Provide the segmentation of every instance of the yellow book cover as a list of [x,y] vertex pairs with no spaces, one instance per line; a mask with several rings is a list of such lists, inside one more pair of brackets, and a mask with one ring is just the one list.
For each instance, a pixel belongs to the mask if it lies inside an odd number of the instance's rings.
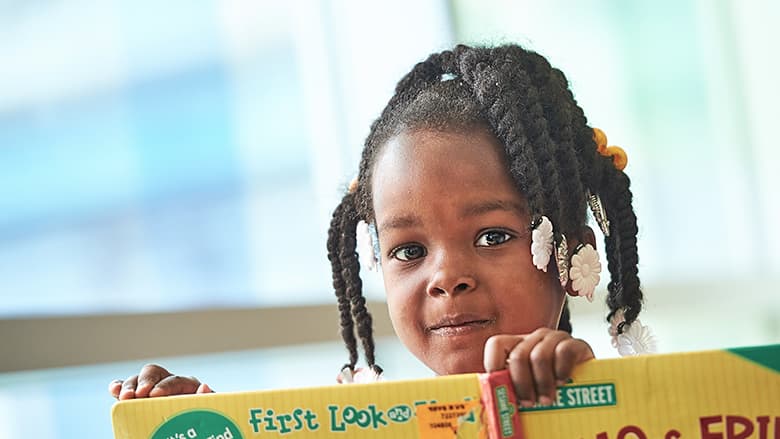
[[111,410],[115,439],[196,439],[299,438],[519,438],[530,439],[555,438],[578,439],[780,439],[780,344],[760,347],[644,356],[590,361],[577,368],[570,383],[559,388],[557,399],[551,407],[517,408],[507,375],[467,374],[426,379],[294,389],[167,397],[117,402]]

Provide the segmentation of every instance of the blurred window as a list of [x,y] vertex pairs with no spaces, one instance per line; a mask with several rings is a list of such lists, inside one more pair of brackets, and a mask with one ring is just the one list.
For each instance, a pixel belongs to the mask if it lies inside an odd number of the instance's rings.
[[[372,119],[378,115],[402,72],[427,53],[452,43],[444,2],[415,6],[415,17],[403,18],[412,1],[382,6],[351,5],[344,2],[259,2],[244,0],[198,3],[183,1],[78,1],[6,2],[0,8],[0,221],[0,316],[93,312],[163,310],[208,306],[285,304],[332,301],[329,267],[324,250],[329,217],[341,190],[356,172],[361,144]],[[398,38],[391,30],[401,21],[426,25],[426,32]],[[398,68],[375,71],[379,59]]]

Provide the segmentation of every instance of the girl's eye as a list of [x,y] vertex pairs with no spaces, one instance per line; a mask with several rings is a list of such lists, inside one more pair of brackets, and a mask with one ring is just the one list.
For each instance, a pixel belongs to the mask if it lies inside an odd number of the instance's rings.
[[499,245],[504,243],[514,238],[515,237],[506,232],[493,230],[494,231],[488,231],[479,236],[477,240],[476,245],[482,247],[487,247]]
[[417,259],[426,255],[425,248],[419,245],[406,245],[408,246],[399,247],[392,251],[391,256],[392,257],[402,261],[411,261]]

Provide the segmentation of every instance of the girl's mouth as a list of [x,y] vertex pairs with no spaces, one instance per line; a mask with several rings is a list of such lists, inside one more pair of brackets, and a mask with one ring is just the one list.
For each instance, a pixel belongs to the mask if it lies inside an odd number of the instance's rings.
[[478,315],[460,315],[446,316],[433,325],[426,327],[426,331],[432,334],[442,336],[452,336],[467,335],[479,331],[495,322],[495,319],[485,318]]

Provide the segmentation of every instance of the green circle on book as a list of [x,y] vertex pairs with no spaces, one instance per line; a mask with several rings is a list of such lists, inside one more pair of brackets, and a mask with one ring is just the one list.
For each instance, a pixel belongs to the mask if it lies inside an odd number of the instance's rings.
[[243,439],[241,432],[231,420],[222,414],[213,411],[203,410],[194,410],[181,413],[174,416],[157,428],[150,439],[204,439],[208,438],[219,439]]

